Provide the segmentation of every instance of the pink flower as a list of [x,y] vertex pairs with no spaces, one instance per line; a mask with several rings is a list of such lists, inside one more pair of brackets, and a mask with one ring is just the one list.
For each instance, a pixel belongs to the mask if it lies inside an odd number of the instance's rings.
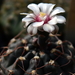
[[29,33],[36,34],[37,33],[37,29],[40,27],[42,27],[44,31],[49,32],[49,33],[55,30],[55,25],[58,23],[62,23],[66,22],[66,19],[62,16],[57,14],[62,13],[66,12],[65,11],[63,8],[59,7],[54,8],[55,4],[45,3],[39,3],[38,5],[36,4],[29,4],[27,7],[34,12],[32,13],[27,14],[29,13],[20,13],[26,15],[28,15],[22,19],[22,22],[25,22],[25,26],[28,26],[27,31]]

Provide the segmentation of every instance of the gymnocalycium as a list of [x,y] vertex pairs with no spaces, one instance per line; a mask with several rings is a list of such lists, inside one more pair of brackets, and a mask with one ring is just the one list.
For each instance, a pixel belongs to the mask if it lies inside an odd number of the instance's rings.
[[59,34],[57,34],[59,29],[58,24],[61,24],[66,22],[66,21],[65,17],[61,16],[60,13],[64,13],[66,11],[63,8],[59,7],[55,7],[55,4],[47,3],[41,3],[37,4],[33,3],[27,6],[31,11],[32,9],[32,13],[19,13],[22,15],[26,15],[22,20],[25,24],[24,28],[25,27],[28,33],[25,37],[21,38],[15,38],[11,39],[7,47],[2,47],[4,48],[3,50],[0,54],[0,74],[3,75],[75,75],[75,50],[71,42],[67,40],[65,40],[63,41],[58,38]]

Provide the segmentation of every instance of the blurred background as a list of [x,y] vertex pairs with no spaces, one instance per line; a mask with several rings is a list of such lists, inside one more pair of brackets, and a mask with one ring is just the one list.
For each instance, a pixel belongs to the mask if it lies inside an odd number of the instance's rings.
[[[27,5],[31,3],[35,3],[37,4],[41,2],[48,3],[53,3],[57,5],[55,6],[60,6],[65,9],[66,13],[62,14],[62,15],[66,17],[67,20],[66,25],[59,25],[60,28],[59,33],[60,35],[61,33],[61,37],[58,37],[63,40],[66,39],[70,41],[75,45],[75,27],[74,22],[75,24],[74,20],[75,22],[75,12],[74,14],[75,10],[74,12],[75,8],[74,10],[75,6],[75,0],[0,0],[0,47],[5,46],[8,44],[9,40],[15,36],[21,31],[23,30],[23,25],[24,25],[21,21],[21,19],[25,16],[20,15],[21,12],[29,12],[29,9],[27,9]],[[24,31],[23,35],[26,34]]]

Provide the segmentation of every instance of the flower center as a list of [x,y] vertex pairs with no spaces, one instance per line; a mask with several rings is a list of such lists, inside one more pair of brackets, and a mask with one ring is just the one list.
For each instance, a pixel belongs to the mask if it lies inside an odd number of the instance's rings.
[[45,13],[41,12],[40,11],[39,16],[38,14],[35,18],[35,22],[39,22],[44,21],[44,25],[45,24],[50,20],[51,20],[50,16]]
[[46,13],[40,12],[40,17],[42,17],[46,16]]

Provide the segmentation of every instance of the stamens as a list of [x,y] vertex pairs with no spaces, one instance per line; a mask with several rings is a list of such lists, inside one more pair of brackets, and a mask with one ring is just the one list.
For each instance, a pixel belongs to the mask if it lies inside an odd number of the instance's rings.
[[47,14],[46,13],[40,12],[40,16],[43,17]]

